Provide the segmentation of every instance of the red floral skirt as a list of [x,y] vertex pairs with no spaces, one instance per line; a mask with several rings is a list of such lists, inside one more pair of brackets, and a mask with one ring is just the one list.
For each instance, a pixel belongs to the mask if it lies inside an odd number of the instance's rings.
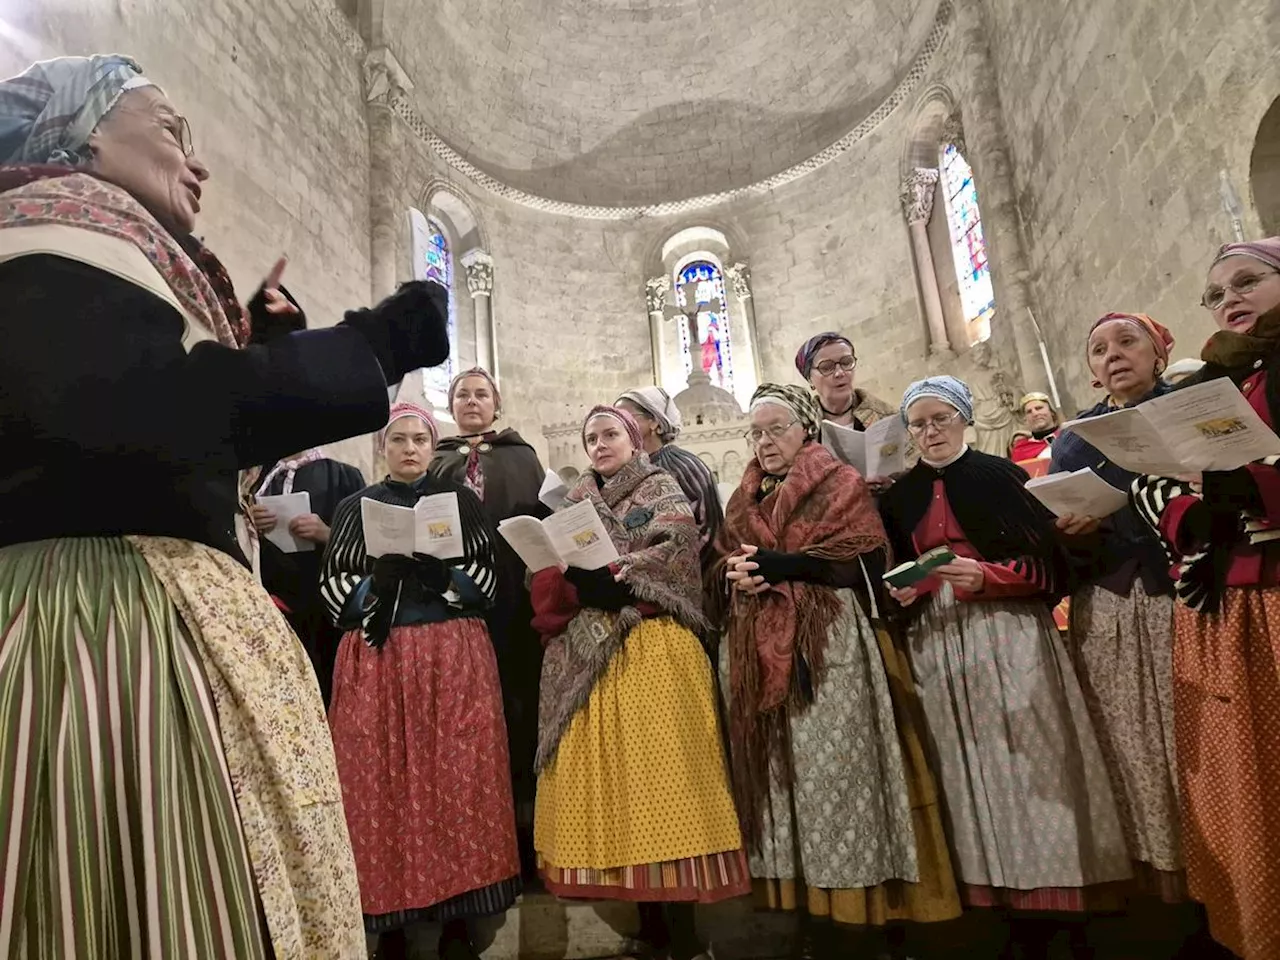
[[329,717],[365,917],[413,914],[472,891],[511,881],[519,872],[506,732],[495,655],[483,620],[471,618],[393,628],[387,642],[379,650],[367,646],[358,630],[345,634],[338,652]]

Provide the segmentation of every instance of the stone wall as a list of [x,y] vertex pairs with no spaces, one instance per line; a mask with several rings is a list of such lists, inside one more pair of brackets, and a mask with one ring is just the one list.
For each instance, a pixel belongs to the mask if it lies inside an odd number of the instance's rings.
[[1196,356],[1212,325],[1198,303],[1207,266],[1217,245],[1231,239],[1230,223],[1221,208],[1219,171],[1226,169],[1244,203],[1246,234],[1257,235],[1261,228],[1249,186],[1249,160],[1258,127],[1269,105],[1280,95],[1280,16],[1270,0],[1133,0],[1129,2],[1028,3],[1017,0],[984,0],[1036,297],[1055,362],[1065,368],[1071,389],[1080,404],[1092,397],[1081,340],[1090,321],[1110,310],[1146,311],[1168,325],[1178,338],[1175,356]]

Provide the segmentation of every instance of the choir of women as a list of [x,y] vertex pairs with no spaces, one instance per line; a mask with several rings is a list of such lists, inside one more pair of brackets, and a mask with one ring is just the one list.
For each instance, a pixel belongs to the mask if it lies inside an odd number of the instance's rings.
[[[854,387],[854,344],[836,331],[809,337],[794,358],[805,386],[763,383],[751,399],[747,470],[725,506],[703,461],[677,446],[681,413],[664,389],[643,385],[587,412],[580,433],[587,469],[572,472],[562,506],[595,517],[612,560],[528,568],[496,528],[514,516],[550,517],[539,498],[546,474],[532,445],[508,428],[496,376],[476,367],[452,378],[447,405],[458,435],[442,439],[424,396],[387,403],[392,384],[448,358],[447,292],[416,281],[327,330],[311,330],[276,266],[246,305],[194,230],[210,172],[197,157],[191,125],[135,61],[117,55],[51,59],[0,85],[0,417],[6,452],[0,471],[0,956],[355,959],[376,935],[380,960],[408,957],[414,924],[436,923],[445,960],[477,960],[475,920],[507,911],[528,883],[565,899],[634,902],[648,956],[673,960],[709,957],[693,908],[746,895],[799,917],[794,957],[1092,956],[1092,910],[1147,910],[1168,928],[1146,938],[1151,959],[1280,956],[1280,458],[1175,477],[1134,476],[1067,429],[1042,393],[1023,398],[1030,432],[1012,455],[1059,473],[1090,469],[1132,499],[1112,516],[1052,515],[1027,490],[1023,467],[967,446],[975,400],[964,382],[940,374],[912,383],[896,408]],[[1280,427],[1280,237],[1224,246],[1210,264],[1202,300],[1216,326],[1189,378],[1170,384],[1170,332],[1144,313],[1108,313],[1080,332],[1100,401],[1079,416],[1091,418],[1224,377],[1270,428]],[[906,474],[865,478],[821,445],[822,420],[859,430],[899,416],[911,441]],[[430,533],[457,537],[447,555],[390,545],[387,531],[415,506],[444,511]],[[388,474],[370,486],[319,446],[377,431]],[[282,521],[259,499],[303,492],[312,504],[288,532],[313,551],[286,555],[260,540]],[[908,586],[887,586],[888,571],[941,551],[944,558]],[[1073,612],[1064,638],[1049,613],[1067,595]]]

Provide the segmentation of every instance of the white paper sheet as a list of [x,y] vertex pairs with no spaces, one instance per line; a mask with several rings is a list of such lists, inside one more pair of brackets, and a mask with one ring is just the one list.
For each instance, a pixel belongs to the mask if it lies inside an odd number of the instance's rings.
[[584,500],[545,519],[543,523],[557,551],[567,565],[584,569],[599,569],[620,557],[591,501]]
[[498,532],[511,546],[530,571],[535,572],[551,567],[564,567],[563,561],[539,519],[529,516],[518,516],[501,521],[498,526]]
[[906,472],[907,431],[900,418],[893,416],[882,418],[863,431],[824,419],[821,426],[821,441],[837,458],[858,470],[865,479],[885,479]]
[[447,560],[461,558],[464,553],[464,542],[457,493],[448,492],[420,498],[414,508],[415,518],[415,542],[416,552]]
[[1101,416],[1072,421],[1063,426],[1062,431],[1074,431],[1121,467],[1138,473],[1172,476],[1206,470],[1232,470],[1267,456],[1280,455],[1280,440],[1265,424],[1230,380],[1222,378],[1170,393],[1134,407]]
[[553,511],[558,510],[563,504],[568,492],[568,487],[554,471],[547,469],[545,477],[539,492],[539,501]]
[[1128,502],[1128,494],[1112,486],[1100,477],[1089,467],[1070,473],[1058,473],[1031,479],[1025,485],[1027,490],[1057,516],[1072,515],[1100,518],[1107,517],[1123,508]]
[[256,504],[270,510],[276,518],[276,525],[270,533],[264,535],[267,540],[286,553],[294,553],[314,551],[317,545],[312,541],[296,537],[288,530],[290,522],[300,516],[304,516],[312,512],[309,492],[301,492],[271,496],[256,497]]
[[410,556],[414,552],[416,543],[416,512],[411,508],[393,505],[367,498],[361,500],[361,514],[367,556],[376,558],[386,555]]

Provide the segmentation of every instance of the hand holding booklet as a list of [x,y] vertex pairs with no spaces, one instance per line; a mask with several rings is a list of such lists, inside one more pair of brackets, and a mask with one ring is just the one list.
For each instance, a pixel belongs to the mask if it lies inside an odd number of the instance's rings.
[[906,562],[897,566],[883,575],[883,580],[899,590],[911,586],[929,577],[936,568],[950,563],[956,559],[956,555],[949,546],[943,545],[925,552],[914,560]]
[[464,553],[464,543],[457,495],[454,491],[423,497],[411,508],[384,503],[366,497],[361,500],[361,513],[367,556],[374,557],[389,555],[411,556],[416,553],[425,554],[442,559],[460,559]]
[[295,518],[312,513],[310,495],[304,492],[258,497],[255,501],[257,505],[269,509],[276,518],[276,526],[263,537],[285,553],[296,553],[316,550],[316,544],[312,541],[296,537],[290,532],[290,524]]
[[1086,467],[1071,473],[1056,473],[1030,479],[1024,487],[1058,517],[1070,515],[1103,518],[1115,513],[1128,504],[1128,494],[1114,487],[1100,477],[1090,468]]
[[541,520],[530,516],[519,516],[500,521],[498,531],[517,553],[532,573],[552,567],[564,568],[570,566],[588,570],[602,568],[620,557],[593,504],[586,499]]
[[862,431],[824,419],[821,426],[821,442],[840,460],[858,470],[865,479],[889,478],[906,471],[907,432],[899,417],[887,415]]
[[1173,476],[1203,471],[1230,471],[1268,456],[1280,455],[1280,437],[1270,430],[1230,379],[1220,378],[1169,393],[1133,407],[1096,417],[1070,421],[1060,429],[1078,434],[1120,467],[1141,474]]

